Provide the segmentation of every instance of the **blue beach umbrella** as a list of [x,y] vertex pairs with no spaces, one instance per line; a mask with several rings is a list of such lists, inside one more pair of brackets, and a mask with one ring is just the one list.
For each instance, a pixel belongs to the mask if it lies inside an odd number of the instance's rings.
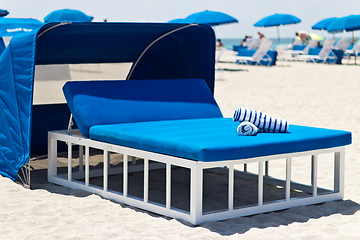
[[317,30],[327,30],[328,26],[332,24],[332,23],[339,18],[335,17],[330,17],[332,18],[327,18],[322,20],[318,22],[312,26],[312,29]]
[[253,25],[256,27],[272,27],[276,26],[277,28],[278,41],[280,42],[279,26],[283,25],[296,24],[301,22],[301,20],[295,16],[288,14],[274,14],[269,16],[268,16],[260,20]]
[[62,9],[60,10],[56,10],[48,14],[44,19],[45,22],[91,22],[93,18],[94,17],[89,16],[82,12],[78,10],[66,9]]
[[183,22],[180,23],[189,23],[206,24],[211,26],[215,26],[225,24],[234,23],[238,23],[237,19],[227,14],[221,12],[204,10],[206,11],[204,11],[192,14],[185,18]]
[[339,18],[330,24],[327,29],[328,32],[332,32],[353,31],[360,30],[360,15],[350,15],[345,17]]
[[3,17],[8,15],[10,13],[6,10],[2,9],[0,9],[0,17]]
[[[326,30],[329,32],[344,32],[342,31],[350,32],[351,30],[352,34],[352,40],[353,46],[355,41],[354,35],[354,31],[359,30],[360,30],[360,15],[350,15],[345,17],[339,18],[331,23]],[[355,65],[356,63],[356,53],[355,55]]]
[[13,36],[19,33],[29,32],[35,30],[39,29],[43,24],[42,22],[36,19],[28,18],[0,18],[0,36]]

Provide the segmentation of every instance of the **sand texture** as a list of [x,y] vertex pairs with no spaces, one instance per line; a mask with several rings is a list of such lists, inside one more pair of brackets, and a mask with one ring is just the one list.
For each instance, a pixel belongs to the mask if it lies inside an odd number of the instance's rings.
[[[353,144],[346,147],[345,180],[345,195],[344,200],[309,206],[297,207],[291,209],[193,226],[187,223],[110,201],[95,195],[50,184],[46,180],[46,159],[34,161],[34,167],[32,183],[33,190],[26,189],[6,178],[0,177],[0,239],[155,239],[266,239],[360,239],[360,184],[359,180],[360,170],[360,125],[360,94],[360,67],[352,65],[339,65],[311,64],[296,62],[280,62],[275,67],[264,67],[237,65],[232,63],[222,62],[216,66],[223,69],[216,71],[215,97],[225,117],[232,117],[234,110],[238,107],[245,107],[259,110],[270,115],[287,120],[294,124],[352,131]],[[294,161],[294,177],[301,181],[309,171],[309,162]],[[327,184],[330,169],[325,168],[324,173],[319,175],[318,181]],[[214,176],[213,187],[221,188],[222,180]],[[274,174],[281,174],[280,166],[274,169]],[[215,207],[222,202],[208,203]],[[155,194],[154,198],[161,197]]]

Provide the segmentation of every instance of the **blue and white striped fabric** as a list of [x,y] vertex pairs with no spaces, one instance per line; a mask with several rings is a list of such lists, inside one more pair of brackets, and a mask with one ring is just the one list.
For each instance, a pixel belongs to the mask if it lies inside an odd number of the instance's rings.
[[284,133],[288,131],[289,125],[287,121],[276,118],[271,117],[258,111],[245,108],[239,108],[235,110],[235,112],[233,118],[234,121],[243,122],[245,121],[253,123],[259,130],[261,132],[273,132]]

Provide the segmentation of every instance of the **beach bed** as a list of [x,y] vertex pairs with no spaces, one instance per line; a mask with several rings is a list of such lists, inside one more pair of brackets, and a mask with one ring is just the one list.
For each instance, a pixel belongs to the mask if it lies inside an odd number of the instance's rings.
[[[103,197],[160,214],[197,224],[242,216],[341,199],[344,193],[344,146],[351,143],[351,133],[344,131],[290,125],[289,133],[261,133],[254,137],[237,136],[236,129],[238,124],[231,119],[223,117],[205,81],[198,79],[165,79],[155,80],[69,82],[64,86],[64,93],[79,130],[49,131],[49,155],[48,180],[53,183],[98,194]],[[311,184],[296,183],[291,179],[291,159],[308,155],[311,159]],[[328,189],[318,185],[317,178],[319,155],[330,155],[334,166],[333,187]],[[163,201],[156,201],[151,197],[153,180],[151,176],[154,171],[163,171]],[[280,159],[286,162],[285,178],[274,178],[269,175],[270,165]],[[57,147],[62,141],[68,144],[67,166],[64,171],[60,171]],[[212,177],[223,178],[224,187],[218,191],[208,186],[209,172],[213,173]],[[240,178],[246,182],[241,187],[252,188],[256,201],[246,201],[242,188],[237,184]],[[205,206],[210,195],[212,202],[225,202],[225,206],[210,210]],[[98,149],[102,155],[101,162],[91,163],[93,154],[90,149]],[[267,194],[282,189],[283,196],[275,199],[269,198]],[[140,181],[131,182],[132,174],[141,173]],[[120,176],[113,185],[109,181],[113,176]],[[256,165],[256,170],[252,172],[248,170],[248,165]],[[184,198],[189,203],[177,208]],[[239,204],[238,196],[245,200]],[[91,179],[100,179],[100,184]],[[117,164],[112,160],[118,156]],[[78,149],[79,153],[74,154],[74,149]],[[136,189],[141,194],[133,194]]]

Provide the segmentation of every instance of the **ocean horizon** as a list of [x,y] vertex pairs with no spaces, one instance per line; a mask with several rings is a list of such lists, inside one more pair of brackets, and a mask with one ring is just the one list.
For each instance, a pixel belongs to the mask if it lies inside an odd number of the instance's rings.
[[[221,38],[222,43],[223,43],[225,48],[228,49],[232,49],[233,47],[233,45],[240,45],[241,41],[242,43],[243,38]],[[295,38],[281,38],[279,43],[277,38],[270,38],[273,42],[272,48],[276,48],[279,45],[290,44],[293,40]]]
[[[241,41],[242,43],[243,38],[221,38],[222,43],[223,43],[225,48],[228,49],[233,49],[233,45],[240,45]],[[273,41],[272,49],[276,49],[278,45],[287,45],[292,43],[294,39],[295,38],[280,38],[280,43],[277,38],[268,38]],[[336,41],[338,41],[343,38],[336,38]],[[359,39],[355,39],[355,43],[357,40]]]

